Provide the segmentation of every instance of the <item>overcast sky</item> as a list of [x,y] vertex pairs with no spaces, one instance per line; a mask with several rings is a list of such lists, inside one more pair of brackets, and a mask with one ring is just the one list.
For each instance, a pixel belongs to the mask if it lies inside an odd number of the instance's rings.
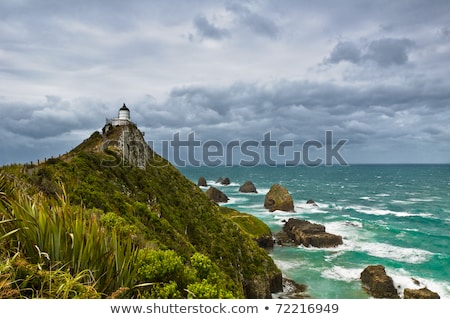
[[298,148],[308,140],[324,141],[325,131],[332,131],[334,140],[348,139],[341,152],[348,163],[450,163],[450,2],[446,0],[367,0],[319,1],[302,0],[208,1],[124,1],[0,0],[0,107],[2,122],[0,129],[0,164],[30,161],[66,152],[103,127],[106,117],[115,117],[124,101],[131,110],[132,119],[156,145],[162,140],[170,140],[177,131],[183,139],[192,131],[200,141],[216,139],[225,144],[231,141],[262,140],[265,133],[270,132],[272,139],[293,141]]

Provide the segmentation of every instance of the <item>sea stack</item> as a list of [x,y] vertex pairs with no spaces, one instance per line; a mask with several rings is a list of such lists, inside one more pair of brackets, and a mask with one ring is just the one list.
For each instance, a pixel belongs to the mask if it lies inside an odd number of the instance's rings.
[[240,185],[239,192],[246,193],[257,193],[257,191],[255,185],[250,181],[246,181],[241,187]]
[[364,269],[360,276],[363,286],[367,289],[368,293],[375,298],[380,298],[397,299],[399,298],[397,290],[394,286],[392,278],[386,274],[385,267],[381,265],[371,265]]
[[290,194],[287,189],[279,184],[273,184],[266,196],[265,195],[264,207],[267,208],[271,212],[276,210],[280,210],[289,212],[290,211],[294,211],[294,205],[293,200]]
[[197,186],[207,187],[205,186],[207,186],[207,182],[205,178],[203,176],[199,178],[198,181]]
[[228,202],[229,198],[222,192],[216,188],[211,186],[206,192],[206,195],[213,201],[217,203],[224,203]]

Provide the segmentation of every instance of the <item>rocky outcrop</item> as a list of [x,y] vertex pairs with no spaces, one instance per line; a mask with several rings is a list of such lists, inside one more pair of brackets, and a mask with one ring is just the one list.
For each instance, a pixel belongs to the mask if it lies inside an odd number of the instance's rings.
[[197,186],[201,186],[205,187],[208,186],[205,177],[203,177],[203,176],[199,178],[197,184]]
[[365,268],[361,273],[360,278],[364,287],[372,297],[379,298],[397,299],[399,298],[397,290],[394,286],[392,278],[386,274],[384,266],[380,265],[372,265]]
[[307,200],[306,204],[313,205],[311,206],[316,206],[317,207],[318,206],[316,202],[314,200],[310,199],[308,200]]
[[254,184],[250,181],[246,181],[241,187],[240,185],[239,192],[246,193],[257,193],[257,190]]
[[404,291],[404,299],[440,299],[440,297],[438,293],[432,291],[425,287],[426,288],[417,289],[413,289],[405,288]]
[[265,195],[264,207],[267,208],[271,212],[276,210],[289,211],[294,211],[294,207],[293,200],[290,194],[286,188],[278,184],[273,184],[266,196]]
[[272,298],[272,293],[282,292],[283,288],[283,282],[282,284],[283,278],[281,272],[277,272],[279,273],[274,273],[265,278],[255,278],[252,280],[248,280],[244,281],[244,291],[246,298],[251,299],[255,299],[259,298],[270,299]]
[[272,249],[274,245],[274,240],[272,236],[270,235],[263,235],[255,239],[259,247],[266,249]]
[[229,198],[221,191],[216,188],[211,186],[206,192],[206,195],[213,201],[217,203],[224,203],[228,202]]
[[275,293],[283,291],[283,277],[281,272],[277,273],[274,273],[269,279],[269,283],[270,291],[271,293]]
[[283,288],[282,292],[276,295],[276,298],[281,299],[303,299],[310,298],[306,291],[307,291],[307,286],[303,284],[300,284],[288,278],[283,278]]
[[302,245],[307,247],[311,246],[321,248],[335,247],[339,245],[343,244],[342,236],[332,234],[325,231],[325,226],[309,222],[309,221],[290,218],[283,227],[282,232],[275,235],[278,243],[282,245]]
[[229,185],[231,182],[229,177],[224,177],[226,178],[219,177],[216,182],[217,183],[219,183],[223,185]]

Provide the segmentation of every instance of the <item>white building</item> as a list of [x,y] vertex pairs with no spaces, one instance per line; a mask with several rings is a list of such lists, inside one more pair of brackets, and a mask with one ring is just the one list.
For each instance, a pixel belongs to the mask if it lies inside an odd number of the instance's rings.
[[126,105],[125,106],[125,102],[122,107],[119,109],[118,116],[117,118],[114,118],[107,120],[107,123],[109,123],[113,125],[114,126],[127,125],[131,123],[130,112],[130,111]]

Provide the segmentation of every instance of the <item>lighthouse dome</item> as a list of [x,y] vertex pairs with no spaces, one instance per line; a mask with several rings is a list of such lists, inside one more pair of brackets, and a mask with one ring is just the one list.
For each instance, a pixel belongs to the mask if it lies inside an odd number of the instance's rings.
[[126,105],[125,106],[125,102],[122,107],[119,110],[118,117],[119,121],[121,120],[125,120],[130,121],[130,111]]

